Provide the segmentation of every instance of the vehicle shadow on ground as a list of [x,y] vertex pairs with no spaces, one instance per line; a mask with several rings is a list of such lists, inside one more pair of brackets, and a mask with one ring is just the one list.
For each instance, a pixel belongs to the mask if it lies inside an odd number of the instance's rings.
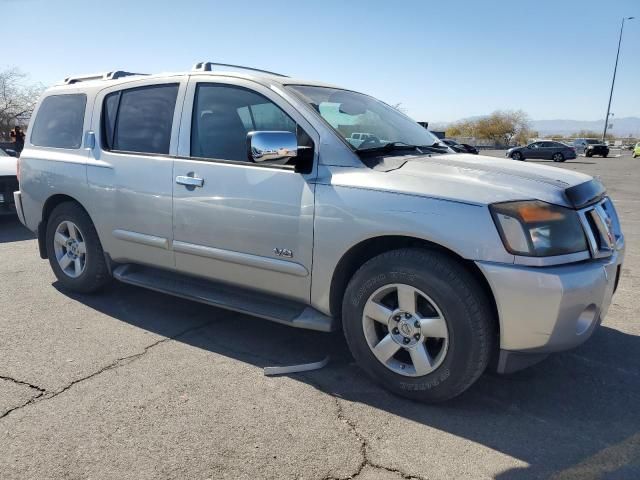
[[6,215],[4,216],[0,216],[0,243],[4,243],[31,239],[36,238],[34,234],[21,224],[17,217],[13,215]]
[[[366,377],[354,363],[341,333],[326,334],[296,329],[115,282],[99,295],[77,295],[65,291],[58,283],[53,283],[62,293],[94,309],[133,326],[170,338],[192,326],[209,322],[203,327],[177,337],[176,341],[260,367],[311,362],[330,354],[331,362],[323,370],[290,376],[332,396],[357,403],[359,433],[368,436],[370,421],[378,416],[381,422],[399,421],[415,427],[415,423],[455,435],[508,455],[529,465],[525,468],[505,470],[495,478],[514,479],[544,478],[584,462],[588,468],[602,468],[603,462],[594,456],[606,448],[619,453],[608,470],[618,471],[618,475],[605,478],[640,478],[640,442],[627,439],[640,432],[640,338],[605,326],[599,329],[591,340],[573,352],[554,355],[539,365],[509,376],[486,374],[468,391],[460,397],[442,405],[435,406],[409,401],[387,393]],[[422,448],[425,455],[436,455],[429,445],[412,445],[413,451]],[[584,478],[580,476],[558,478]]]

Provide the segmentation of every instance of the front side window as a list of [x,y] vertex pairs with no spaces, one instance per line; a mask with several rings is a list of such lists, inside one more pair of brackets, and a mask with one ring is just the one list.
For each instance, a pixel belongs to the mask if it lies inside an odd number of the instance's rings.
[[252,131],[286,131],[296,133],[296,123],[281,109],[265,97],[245,88],[214,84],[198,84],[196,92],[193,110],[191,134],[191,157],[197,157],[248,162],[247,134]]
[[178,84],[169,84],[140,87],[111,93],[105,97],[102,116],[103,148],[110,150],[156,154],[168,154],[170,145],[171,133],[178,90]]
[[64,95],[52,95],[44,99],[38,111],[32,128],[31,143],[36,146],[72,149],[80,148],[82,141],[84,118],[86,102],[86,94],[66,94]]
[[377,149],[382,145],[393,144],[411,145],[429,147],[439,143],[439,139],[423,127],[397,110],[376,99],[360,93],[332,88],[300,85],[288,86],[296,92],[356,151],[361,151]]

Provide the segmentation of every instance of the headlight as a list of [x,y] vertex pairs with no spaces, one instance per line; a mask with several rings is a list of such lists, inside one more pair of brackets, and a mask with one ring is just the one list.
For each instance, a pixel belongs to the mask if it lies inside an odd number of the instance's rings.
[[540,201],[517,201],[494,204],[489,206],[491,212],[505,247],[511,254],[518,255],[540,257],[560,255],[583,251],[587,249],[585,234],[577,214],[574,210],[550,204]]

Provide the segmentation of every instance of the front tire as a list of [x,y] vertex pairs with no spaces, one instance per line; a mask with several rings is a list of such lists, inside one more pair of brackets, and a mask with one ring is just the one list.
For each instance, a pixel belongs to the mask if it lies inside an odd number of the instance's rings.
[[342,313],[344,333],[351,352],[359,365],[376,381],[389,390],[404,397],[427,402],[440,402],[459,395],[473,384],[487,367],[495,343],[494,320],[488,299],[476,279],[458,262],[439,252],[419,249],[403,249],[387,252],[371,259],[360,268],[350,281],[344,296]]
[[74,202],[66,202],[55,207],[48,220],[45,240],[48,258],[52,269],[57,278],[66,289],[81,293],[90,293],[98,290],[110,281],[110,277],[101,244],[94,226],[89,216],[84,209]]
[[524,160],[523,154],[519,152],[516,152],[512,153],[511,157],[513,160],[520,161]]

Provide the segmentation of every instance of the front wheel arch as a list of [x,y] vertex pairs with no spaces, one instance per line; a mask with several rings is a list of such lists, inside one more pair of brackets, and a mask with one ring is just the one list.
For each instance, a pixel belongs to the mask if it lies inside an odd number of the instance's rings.
[[347,285],[359,268],[369,260],[383,253],[404,248],[417,248],[440,251],[465,267],[477,280],[490,302],[493,314],[496,319],[496,336],[500,336],[500,320],[493,290],[484,274],[473,261],[464,258],[455,252],[439,244],[423,239],[415,237],[387,235],[366,239],[352,246],[341,258],[337,264],[332,276],[329,294],[330,300],[330,314],[335,318],[341,320],[343,299]]

